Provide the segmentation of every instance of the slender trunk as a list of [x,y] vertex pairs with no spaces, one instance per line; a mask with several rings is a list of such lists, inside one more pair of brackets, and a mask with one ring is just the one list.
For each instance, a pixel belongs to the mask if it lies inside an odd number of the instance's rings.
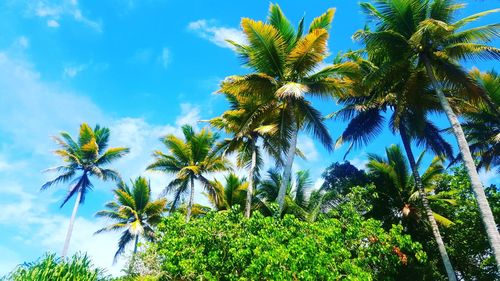
[[490,207],[486,196],[474,161],[471,155],[469,147],[463,131],[458,119],[448,102],[435,76],[431,65],[427,58],[424,57],[424,61],[427,73],[432,83],[434,89],[451,125],[461,153],[462,159],[471,182],[473,192],[474,192],[481,216],[482,219],[485,226],[486,232],[497,263],[497,267],[500,268],[500,236]]
[[410,141],[404,128],[400,125],[400,133],[403,144],[408,158],[415,182],[419,192],[423,207],[432,230],[435,239],[449,280],[452,281],[457,281],[456,276],[446,249],[432,211],[429,205],[427,196],[420,176],[417,167],[411,147]]
[[191,185],[190,196],[187,208],[186,219],[186,223],[189,222],[191,215],[193,202],[194,196],[194,179],[195,178],[191,177]]
[[290,146],[287,153],[286,158],[285,166],[284,168],[283,175],[277,199],[279,206],[279,211],[278,215],[281,216],[282,211],[283,213],[286,191],[287,187],[291,179],[292,167],[296,150],[297,141],[298,133],[298,129],[296,121],[294,116],[292,112],[291,124],[292,128],[292,133],[290,142]]
[[246,201],[245,212],[245,218],[249,218],[251,214],[251,209],[252,201],[254,186],[254,175],[256,166],[257,158],[257,148],[256,141],[254,138],[252,141],[252,156],[250,169],[249,174],[249,183],[247,191]]
[[134,252],[133,250],[134,257],[137,252],[138,242],[139,235],[137,234],[135,238],[134,247]]
[[69,247],[69,245],[72,234],[74,223],[78,209],[80,204],[82,193],[80,188],[77,195],[75,203],[70,220],[64,245],[62,252],[62,257],[66,257]]
[[136,237],[135,235],[134,248],[131,260],[129,265],[129,269],[128,275],[131,275],[135,272],[133,272],[135,264],[137,250],[138,242],[139,235],[137,233]]

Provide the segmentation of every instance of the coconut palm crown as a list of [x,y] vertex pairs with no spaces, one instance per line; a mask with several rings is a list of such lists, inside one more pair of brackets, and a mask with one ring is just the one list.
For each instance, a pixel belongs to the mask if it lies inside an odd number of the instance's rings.
[[72,197],[77,196],[63,250],[62,256],[66,256],[68,249],[74,222],[79,205],[85,201],[87,193],[92,190],[93,185],[90,180],[91,176],[105,181],[109,180],[120,181],[120,174],[114,170],[103,167],[122,157],[129,152],[129,148],[121,147],[108,148],[108,145],[110,133],[110,129],[96,125],[93,130],[88,124],[82,123],[80,129],[78,139],[74,140],[68,132],[61,132],[59,137],[53,137],[60,148],[55,150],[55,154],[62,158],[64,165],[49,169],[47,171],[55,171],[60,173],[56,178],[45,183],[40,189],[43,190],[60,183],[66,183],[71,182],[71,186],[61,205],[62,208]]
[[245,75],[228,77],[221,86],[221,92],[237,95],[248,95],[256,98],[264,96],[270,101],[261,110],[262,114],[266,114],[266,110],[273,110],[279,109],[280,119],[278,130],[280,137],[289,143],[289,147],[285,153],[286,158],[283,171],[283,181],[279,192],[278,201],[281,211],[283,208],[287,185],[291,178],[291,169],[296,151],[298,131],[305,130],[313,134],[327,149],[331,149],[332,139],[325,125],[321,114],[306,97],[332,98],[337,94],[343,92],[349,81],[341,77],[342,73],[351,71],[354,64],[333,65],[320,69],[324,59],[328,56],[327,43],[329,35],[328,30],[331,24],[335,10],[330,9],[322,15],[314,19],[308,28],[304,28],[304,19],[300,20],[296,29],[285,16],[278,5],[271,4],[268,17],[266,22],[243,18],[241,22],[241,26],[247,42],[242,45],[229,40],[247,67],[251,69],[252,73]]
[[112,231],[123,230],[118,244],[118,248],[115,254],[114,261],[125,251],[125,247],[133,241],[134,247],[133,254],[137,252],[138,243],[140,235],[148,241],[154,241],[155,237],[153,227],[161,221],[162,215],[166,208],[167,200],[163,198],[152,200],[150,183],[144,177],[139,177],[131,182],[132,188],[123,182],[120,182],[117,189],[113,190],[116,200],[106,203],[106,209],[96,213],[96,217],[104,217],[116,221],[116,222],[97,231],[96,234],[108,231]]
[[203,129],[197,134],[190,125],[183,125],[182,131],[184,135],[184,140],[172,134],[163,138],[162,141],[168,150],[166,154],[159,150],[154,152],[155,161],[147,167],[148,170],[159,171],[174,175],[175,177],[164,189],[164,194],[173,193],[174,197],[172,204],[171,211],[173,211],[178,205],[182,196],[189,192],[189,201],[187,206],[186,221],[189,221],[194,198],[194,182],[199,181],[202,185],[207,193],[215,197],[215,190],[210,182],[206,177],[207,174],[212,173],[226,171],[231,169],[231,163],[219,153],[216,144],[219,135],[211,133],[208,129]]

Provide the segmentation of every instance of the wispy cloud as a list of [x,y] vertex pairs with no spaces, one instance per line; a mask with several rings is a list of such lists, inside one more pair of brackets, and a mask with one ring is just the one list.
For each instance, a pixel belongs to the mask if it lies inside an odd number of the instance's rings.
[[176,125],[178,126],[187,125],[185,124],[190,125],[194,127],[197,127],[199,119],[200,120],[201,119],[200,114],[200,110],[199,106],[196,106],[190,103],[182,103],[181,106],[181,112],[180,116],[176,119]]
[[169,48],[164,47],[160,50],[155,49],[150,47],[144,48],[137,49],[134,53],[128,60],[129,63],[136,64],[145,64],[156,63],[166,68],[168,67],[171,62],[172,58],[171,52]]
[[300,135],[298,138],[297,143],[297,148],[301,150],[301,152],[305,155],[306,159],[310,161],[314,161],[318,160],[319,155],[314,142],[313,139],[308,136],[304,135]]
[[[8,226],[10,232],[5,239],[18,239],[15,244],[7,242],[0,246],[2,253],[16,252],[8,266],[0,266],[0,275],[11,269],[13,265],[34,259],[45,251],[59,252],[63,243],[69,216],[58,211],[54,212],[51,206],[59,203],[65,187],[60,186],[40,194],[38,187],[52,176],[40,173],[45,168],[55,165],[59,162],[50,155],[55,146],[49,137],[64,129],[74,135],[79,124],[85,122],[92,124],[99,123],[111,127],[111,146],[126,146],[131,148],[131,153],[113,165],[122,175],[124,179],[145,175],[150,179],[155,197],[164,188],[171,178],[161,173],[145,172],[145,168],[152,161],[151,152],[156,149],[165,149],[159,139],[168,134],[182,135],[179,124],[190,124],[196,126],[201,112],[198,106],[188,103],[182,104],[180,114],[171,124],[159,125],[148,123],[145,119],[128,117],[118,118],[109,116],[89,99],[66,89],[60,89],[58,85],[44,80],[31,63],[25,60],[14,58],[10,53],[0,52],[0,88],[4,90],[5,94],[0,95],[0,104],[12,104],[16,107],[4,108],[0,113],[0,134],[2,138],[0,149],[0,197],[8,200],[2,202],[2,211],[0,215],[0,228]],[[111,265],[119,235],[115,233],[93,236],[93,233],[104,223],[99,220],[79,214],[72,239],[71,252],[84,251],[90,255],[97,266],[109,268],[110,273],[117,274],[123,264]],[[104,184],[96,182],[95,193],[112,198],[110,191],[111,183]],[[196,198],[197,202],[201,202],[203,196],[197,191]],[[0,264],[5,264],[4,258],[0,257]],[[88,208],[93,205],[87,203],[83,208]],[[28,247],[29,251],[22,250]]]
[[39,0],[34,1],[30,1],[28,9],[34,15],[41,18],[46,19],[46,25],[52,28],[56,28],[60,26],[60,21],[64,19],[65,17],[69,17],[76,21],[81,23],[101,33],[102,29],[101,23],[95,20],[92,20],[85,16],[83,14],[79,4],[77,0],[60,0],[49,3],[47,1]]
[[54,19],[51,19],[47,20],[47,25],[48,27],[57,28],[60,26],[59,22]]
[[219,26],[215,25],[213,20],[200,19],[196,21],[190,22],[188,25],[188,30],[195,32],[199,36],[203,38],[207,39],[218,46],[226,48],[234,49],[234,46],[227,42],[228,39],[240,44],[244,44],[247,42],[245,36],[241,30],[235,28],[231,28]]
[[492,184],[499,185],[500,185],[500,177],[497,173],[495,168],[494,168],[489,171],[485,171],[483,168],[480,172],[479,175],[484,186],[488,186]]
[[29,39],[25,36],[21,36],[17,38],[14,43],[15,47],[22,49],[26,49],[28,48],[30,44],[29,43]]
[[64,76],[66,77],[73,78],[79,74],[79,73],[87,68],[87,65],[85,64],[80,64],[82,65],[71,66],[65,67],[63,73]]
[[364,153],[360,153],[362,154],[359,154],[355,157],[354,158],[349,160],[350,163],[357,168],[360,169],[366,170],[367,167],[366,166],[368,163],[369,161],[362,155],[366,155]]
[[163,67],[166,68],[167,68],[170,63],[171,59],[171,57],[170,50],[168,48],[164,47],[162,50],[161,54],[159,58]]

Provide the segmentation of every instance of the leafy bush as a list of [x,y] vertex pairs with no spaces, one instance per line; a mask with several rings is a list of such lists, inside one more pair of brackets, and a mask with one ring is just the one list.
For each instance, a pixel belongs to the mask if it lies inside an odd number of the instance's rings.
[[109,279],[104,274],[104,270],[94,267],[89,258],[85,255],[76,254],[72,257],[67,259],[57,258],[55,254],[47,254],[39,260],[31,263],[24,264],[19,266],[10,274],[1,280],[18,281],[84,281],[107,280]]
[[404,267],[411,263],[425,262],[426,255],[421,249],[421,245],[412,241],[408,235],[402,235],[402,226],[394,226],[388,233],[382,229],[380,222],[371,219],[365,220],[358,214],[348,210],[339,218],[323,218],[314,223],[301,221],[293,216],[288,215],[281,219],[263,216],[256,212],[251,219],[246,219],[234,209],[226,212],[210,213],[204,217],[196,219],[186,224],[181,215],[174,215],[163,220],[159,227],[160,240],[155,244],[150,244],[148,250],[159,255],[162,263],[163,279],[200,280],[333,280],[341,279],[354,280],[392,279]]

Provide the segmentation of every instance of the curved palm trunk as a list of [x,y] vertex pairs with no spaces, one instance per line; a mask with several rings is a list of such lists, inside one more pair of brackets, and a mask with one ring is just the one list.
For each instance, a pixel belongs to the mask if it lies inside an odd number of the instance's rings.
[[253,194],[254,186],[254,175],[256,166],[257,158],[257,149],[256,142],[254,139],[252,142],[252,157],[250,169],[249,174],[249,183],[247,191],[246,201],[245,212],[245,218],[249,218],[251,214],[251,207]]
[[192,208],[194,196],[194,179],[195,178],[191,177],[191,185],[190,196],[187,208],[186,219],[186,223],[190,221],[191,214],[192,212]]
[[487,235],[497,263],[497,267],[500,267],[500,236],[490,207],[488,202],[475,164],[470,152],[469,146],[466,139],[462,128],[457,117],[453,111],[435,76],[431,65],[427,58],[424,58],[425,67],[434,89],[450,123],[458,144],[462,158],[472,186],[483,222],[485,226]]
[[74,225],[74,223],[76,216],[80,203],[82,194],[81,189],[78,192],[74,207],[72,213],[66,236],[65,241],[62,252],[62,257],[66,257],[69,247],[70,240],[71,238]]
[[286,158],[285,166],[284,168],[283,175],[277,199],[279,206],[279,211],[278,215],[282,215],[281,214],[284,208],[284,201],[288,184],[290,182],[291,178],[292,167],[296,150],[297,141],[298,133],[298,129],[297,124],[292,113],[292,133],[290,142],[290,146],[287,153]]
[[457,281],[456,276],[446,249],[432,211],[429,205],[427,195],[424,188],[422,181],[420,177],[408,137],[405,128],[400,127],[400,134],[411,168],[416,185],[419,191],[420,197],[428,220],[431,226],[432,232],[436,241],[438,248],[440,254],[449,280],[452,281]]

